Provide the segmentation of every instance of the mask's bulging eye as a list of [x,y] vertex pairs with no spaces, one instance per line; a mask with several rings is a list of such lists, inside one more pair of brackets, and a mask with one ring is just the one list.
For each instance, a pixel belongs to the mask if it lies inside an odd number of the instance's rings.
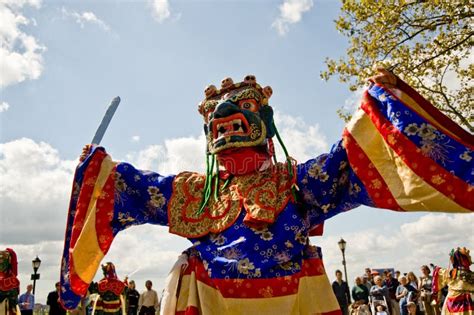
[[244,100],[240,100],[239,103],[239,107],[244,110],[248,110],[253,112],[257,112],[258,110],[258,105],[255,99],[246,99]]

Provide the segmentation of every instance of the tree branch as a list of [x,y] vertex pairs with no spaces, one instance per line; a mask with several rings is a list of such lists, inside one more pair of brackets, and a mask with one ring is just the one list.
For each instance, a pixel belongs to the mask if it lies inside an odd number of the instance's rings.
[[[464,126],[465,126],[472,132],[474,132],[474,128],[465,117],[452,106],[450,101],[446,94],[443,91],[435,90],[426,86],[421,79],[417,76],[415,78],[417,79],[420,85],[420,88],[424,89],[432,93],[440,95],[444,99],[446,103],[444,104],[451,110],[448,110],[440,108],[439,109],[444,112],[448,112],[455,115],[461,122]],[[443,76],[449,66],[445,68],[443,75]]]
[[439,53],[428,58],[419,63],[413,67],[408,70],[411,71],[412,71],[418,68],[424,64],[439,57],[439,56],[443,55],[447,52],[458,47],[468,40],[468,39],[474,35],[474,31],[473,33],[470,33],[467,37],[455,44],[451,46],[450,46]]

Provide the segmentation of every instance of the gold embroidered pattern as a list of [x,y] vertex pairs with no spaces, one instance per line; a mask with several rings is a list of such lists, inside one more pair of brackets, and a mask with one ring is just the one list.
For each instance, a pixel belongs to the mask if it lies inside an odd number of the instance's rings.
[[261,98],[261,93],[256,90],[253,88],[247,88],[242,91],[237,93],[230,98],[231,101],[234,102],[238,102],[239,100],[248,99],[254,99],[259,103],[261,102],[262,96]]
[[208,206],[202,214],[196,215],[201,203],[205,179],[205,175],[189,172],[184,172],[177,175],[173,182],[173,192],[168,207],[169,226],[170,232],[186,237],[200,237],[210,233],[217,233],[226,229],[235,222],[243,206],[247,214],[244,221],[250,225],[272,224],[279,214],[286,206],[291,197],[291,187],[295,179],[291,180],[287,171],[286,164],[279,163],[262,172],[257,172],[252,174],[234,177],[228,186],[223,188],[223,180],[220,181],[218,201],[211,197]]

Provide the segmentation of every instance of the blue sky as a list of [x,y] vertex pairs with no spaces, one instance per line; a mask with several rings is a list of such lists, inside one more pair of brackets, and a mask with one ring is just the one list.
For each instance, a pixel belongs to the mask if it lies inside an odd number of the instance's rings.
[[[350,107],[359,96],[335,80],[323,82],[318,75],[325,67],[324,58],[344,56],[347,40],[336,31],[334,24],[341,2],[327,0],[223,1],[77,1],[5,0],[0,3],[0,16],[9,18],[0,19],[0,35],[5,43],[1,51],[0,140],[1,204],[0,247],[12,246],[20,255],[20,269],[23,291],[31,268],[30,262],[37,254],[44,260],[42,280],[38,284],[39,301],[43,302],[57,277],[68,196],[74,165],[83,145],[90,141],[109,101],[119,94],[122,102],[102,143],[117,160],[129,160],[140,166],[162,172],[175,172],[189,168],[201,170],[203,157],[201,117],[197,114],[197,103],[202,99],[205,85],[217,84],[227,75],[240,82],[246,74],[255,74],[261,85],[270,85],[275,90],[270,103],[278,113],[277,122],[293,155],[301,160],[323,153],[340,137],[344,124],[335,111],[346,103]],[[449,215],[405,214],[362,208],[338,216],[326,223],[326,236],[312,240],[322,246],[330,279],[335,268],[340,268],[339,238],[344,237],[348,242],[349,278],[359,274],[364,266],[391,267],[418,272],[419,265],[431,262],[446,264],[449,248],[460,245],[474,246],[472,216]],[[187,241],[167,234],[165,228],[143,227],[124,232],[113,245],[109,258],[115,260],[120,277],[137,271],[134,275],[140,288],[146,278],[153,278],[158,288],[179,252],[187,246]]]

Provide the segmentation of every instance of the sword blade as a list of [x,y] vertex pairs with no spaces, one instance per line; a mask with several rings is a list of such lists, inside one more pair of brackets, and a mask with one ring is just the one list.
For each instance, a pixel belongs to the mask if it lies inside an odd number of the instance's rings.
[[108,107],[104,116],[92,140],[91,144],[99,145],[104,135],[113,116],[120,103],[120,96],[119,98],[118,96],[113,99]]

